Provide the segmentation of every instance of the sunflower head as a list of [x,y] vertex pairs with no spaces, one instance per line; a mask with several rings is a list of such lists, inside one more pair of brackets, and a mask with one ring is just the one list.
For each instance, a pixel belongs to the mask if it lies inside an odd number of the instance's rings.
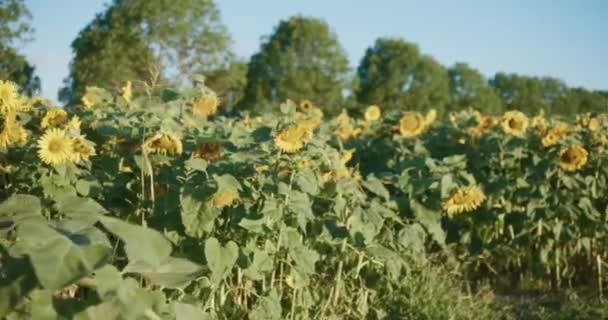
[[196,158],[204,159],[208,161],[213,161],[219,159],[223,154],[224,149],[224,145],[220,142],[208,142],[210,143],[205,143],[198,146],[197,150],[191,155]]
[[82,104],[83,104],[85,109],[91,109],[96,105],[100,103],[102,98],[101,93],[102,89],[95,87],[87,86],[86,88],[85,95],[81,98]]
[[144,150],[151,153],[168,154],[181,154],[183,150],[183,146],[181,141],[178,137],[173,134],[169,133],[160,133],[146,140],[143,145]]
[[519,111],[507,111],[503,116],[502,123],[502,127],[505,133],[516,136],[522,136],[526,131],[528,127],[529,120],[525,114]]
[[544,116],[544,114],[541,114],[537,115],[532,118],[531,125],[537,132],[542,133],[546,131],[548,127],[547,121],[546,120]]
[[275,138],[275,144],[282,152],[289,153],[295,153],[305,146],[304,145],[312,140],[312,130],[306,126],[296,125],[292,125],[279,132]]
[[359,136],[361,133],[361,128],[353,128],[353,127],[349,125],[347,126],[341,126],[337,128],[334,130],[334,134],[338,136],[342,141],[346,141],[352,138]]
[[299,106],[302,111],[306,113],[313,110],[315,107],[313,103],[310,100],[306,99],[305,99],[300,102]]
[[18,86],[14,82],[8,81],[0,81],[0,110],[4,113],[8,112],[9,110],[13,110],[18,101],[19,94],[18,93]]
[[239,199],[239,194],[232,190],[219,190],[215,192],[210,201],[211,206],[214,208],[221,209],[234,205]]
[[480,207],[482,203],[486,200],[486,196],[480,187],[476,186],[467,186],[456,189],[443,203],[442,207],[450,217],[464,212],[469,212],[474,210]]
[[548,147],[557,144],[560,140],[566,136],[568,132],[567,131],[565,127],[557,125],[557,126],[551,128],[547,130],[546,134],[542,137],[541,142],[544,147]]
[[121,88],[121,95],[127,102],[131,102],[132,96],[132,82],[130,81],[126,81],[125,85]]
[[582,146],[578,145],[574,145],[564,148],[560,152],[560,156],[559,165],[563,170],[568,171],[575,171],[579,169],[585,165],[588,159],[588,152]]
[[54,128],[46,131],[44,135],[38,140],[38,157],[45,163],[54,165],[72,161],[75,157],[74,155],[72,139],[66,136],[66,134],[64,130]]
[[337,116],[335,120],[339,126],[345,126],[350,125],[350,122],[351,120],[349,116],[346,111],[347,110],[343,110],[340,115]]
[[90,157],[96,155],[95,149],[92,143],[84,138],[83,136],[79,136],[72,139],[72,150],[73,148],[72,157],[72,161],[77,162],[89,160]]
[[376,121],[380,118],[381,114],[381,112],[380,108],[376,105],[370,105],[366,110],[364,116],[364,117],[367,122],[371,122]]
[[21,125],[16,122],[16,116],[14,111],[10,111],[5,117],[0,116],[0,149],[5,149],[12,145],[22,145],[26,143],[28,138],[28,133]]
[[215,93],[208,93],[193,103],[192,107],[192,111],[193,115],[198,116],[206,116],[204,117],[210,116],[216,114],[218,110],[219,100]]
[[399,130],[402,136],[407,137],[415,137],[419,135],[425,131],[427,127],[427,123],[425,117],[421,113],[417,112],[406,112],[401,118],[399,122]]
[[81,124],[80,118],[77,116],[73,116],[67,123],[65,126],[66,130],[71,131],[75,130],[76,131],[80,130]]
[[43,129],[54,128],[58,128],[64,125],[68,120],[68,114],[63,108],[53,107],[47,111],[41,122],[41,126]]

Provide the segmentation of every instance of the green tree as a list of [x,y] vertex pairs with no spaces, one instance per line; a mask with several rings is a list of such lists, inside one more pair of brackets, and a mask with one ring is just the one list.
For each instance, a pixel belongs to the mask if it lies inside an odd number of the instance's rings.
[[241,61],[235,60],[230,65],[228,68],[224,68],[213,72],[206,77],[205,84],[217,93],[220,99],[220,103],[224,109],[231,110],[243,97],[247,81],[247,64]]
[[500,98],[489,84],[486,78],[477,70],[464,63],[457,63],[449,69],[448,72],[450,84],[450,89],[452,102],[450,106],[450,110],[457,110],[470,107],[487,114],[498,114],[502,112],[502,102]]
[[181,84],[192,73],[210,73],[228,67],[233,55],[229,50],[230,38],[220,19],[219,11],[211,0],[115,0],[103,13],[98,14],[93,21],[82,30],[72,44],[74,56],[70,66],[70,74],[64,81],[65,87],[60,90],[60,99],[68,103],[77,101],[87,86],[91,85],[115,89],[127,80]]
[[23,94],[32,95],[36,93],[40,90],[40,79],[35,73],[35,68],[17,51],[16,47],[31,40],[33,31],[30,24],[31,18],[31,14],[23,0],[0,0],[0,79],[13,81],[18,84]]
[[268,109],[289,98],[296,101],[308,99],[330,113],[340,110],[343,102],[343,93],[348,87],[348,81],[350,70],[346,55],[338,42],[336,35],[331,32],[327,23],[319,19],[295,16],[280,22],[274,32],[261,46],[260,51],[252,56],[248,65],[247,80],[244,96],[240,104],[240,108]]
[[414,109],[421,110],[432,108],[443,110],[450,100],[449,80],[446,70],[430,56],[422,55],[416,45],[400,39],[381,38],[376,40],[374,46],[368,48],[357,70],[358,82],[358,87],[355,93],[359,104],[379,104],[385,109]]

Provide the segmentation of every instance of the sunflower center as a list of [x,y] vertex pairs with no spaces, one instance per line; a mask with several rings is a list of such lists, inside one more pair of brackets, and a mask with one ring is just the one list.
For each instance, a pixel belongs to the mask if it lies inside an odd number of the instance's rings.
[[407,130],[412,131],[418,128],[420,124],[420,122],[416,117],[412,116],[413,117],[409,117],[405,118],[402,124],[403,128]]
[[510,119],[508,123],[510,128],[517,130],[523,129],[522,128],[523,126],[521,121],[517,121],[519,120],[512,118],[514,119]]
[[565,152],[562,157],[563,162],[570,163],[574,163],[578,162],[580,158],[580,154],[574,150],[569,150]]
[[53,139],[55,140],[51,140],[48,145],[48,149],[50,152],[57,153],[63,150],[64,148],[64,144],[63,140],[57,139]]

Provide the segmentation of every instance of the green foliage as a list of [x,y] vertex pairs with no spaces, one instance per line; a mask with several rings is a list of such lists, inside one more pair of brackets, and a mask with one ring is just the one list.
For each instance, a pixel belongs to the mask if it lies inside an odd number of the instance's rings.
[[492,87],[489,86],[488,82],[485,78],[479,71],[474,69],[463,63],[457,63],[448,70],[450,82],[450,87],[452,102],[450,109],[454,111],[470,108],[475,109],[487,114],[498,114],[503,111],[502,102]]
[[252,56],[250,60],[247,75],[247,84],[241,104],[241,109],[252,109],[258,111],[268,110],[279,103],[287,99],[298,101],[306,99],[321,107],[325,111],[334,113],[340,110],[343,99],[343,90],[348,89],[349,66],[345,53],[339,44],[336,35],[331,32],[329,26],[323,21],[318,19],[299,16],[295,16],[280,22],[275,30],[261,46],[260,51]]
[[376,40],[373,47],[368,48],[357,70],[358,82],[358,88],[355,93],[359,104],[377,104],[388,110],[424,110],[432,108],[442,111],[450,101],[450,92],[448,75],[445,69],[430,56],[422,55],[416,45],[399,39],[381,38]]

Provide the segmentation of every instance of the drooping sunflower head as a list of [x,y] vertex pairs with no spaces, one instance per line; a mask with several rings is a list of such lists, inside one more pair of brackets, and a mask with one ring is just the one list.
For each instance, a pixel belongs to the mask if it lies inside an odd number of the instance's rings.
[[507,111],[503,116],[502,123],[502,127],[505,133],[516,136],[522,136],[526,131],[528,127],[529,121],[526,115],[519,111]]
[[192,111],[193,115],[198,116],[203,116],[207,117],[216,114],[218,110],[219,100],[215,93],[210,92],[205,95],[196,101],[192,105]]
[[73,138],[72,139],[72,147],[73,151],[72,154],[72,161],[77,162],[89,160],[90,157],[95,155],[96,153],[94,146],[90,141],[86,140],[84,136],[78,136]]
[[379,107],[376,105],[370,105],[366,110],[364,116],[364,117],[367,122],[371,122],[379,120],[381,115],[381,111]]
[[304,126],[298,125],[292,125],[279,132],[275,138],[275,144],[282,152],[289,153],[294,153],[298,151],[303,148],[305,144],[306,144],[312,140],[312,130]]
[[144,142],[143,147],[146,152],[162,154],[164,155],[169,154],[181,154],[183,150],[183,146],[181,141],[178,137],[171,133],[160,133],[148,139]]
[[64,125],[68,120],[68,116],[67,112],[63,109],[58,107],[53,107],[47,111],[43,118],[41,122],[41,126],[43,129],[54,128],[58,128]]
[[421,113],[417,112],[406,112],[401,118],[399,122],[399,130],[402,136],[407,137],[415,137],[419,135],[425,131],[427,127],[427,123],[425,117]]
[[210,143],[205,143],[198,146],[197,150],[191,155],[196,158],[204,159],[208,161],[214,161],[220,158],[223,154],[224,149],[224,145],[220,142],[208,142]]
[[121,88],[121,95],[127,102],[131,102],[132,96],[132,82],[130,81],[126,81],[125,85]]
[[315,107],[311,100],[305,99],[300,102],[299,106],[301,110],[302,111],[306,113],[312,111]]
[[38,140],[38,154],[40,159],[45,163],[55,165],[64,163],[74,159],[72,139],[66,135],[64,130],[54,128],[46,131],[44,135]]
[[236,191],[230,190],[217,190],[212,197],[210,203],[213,208],[220,209],[234,205],[239,199],[239,195]]
[[475,186],[470,186],[462,187],[457,189],[443,202],[442,207],[450,217],[460,213],[469,212],[474,210],[480,207],[482,203],[486,200],[486,196],[480,187],[473,185]]
[[588,152],[582,146],[578,145],[572,145],[561,150],[560,153],[559,165],[563,170],[568,171],[575,171],[579,169],[585,165],[588,159]]

